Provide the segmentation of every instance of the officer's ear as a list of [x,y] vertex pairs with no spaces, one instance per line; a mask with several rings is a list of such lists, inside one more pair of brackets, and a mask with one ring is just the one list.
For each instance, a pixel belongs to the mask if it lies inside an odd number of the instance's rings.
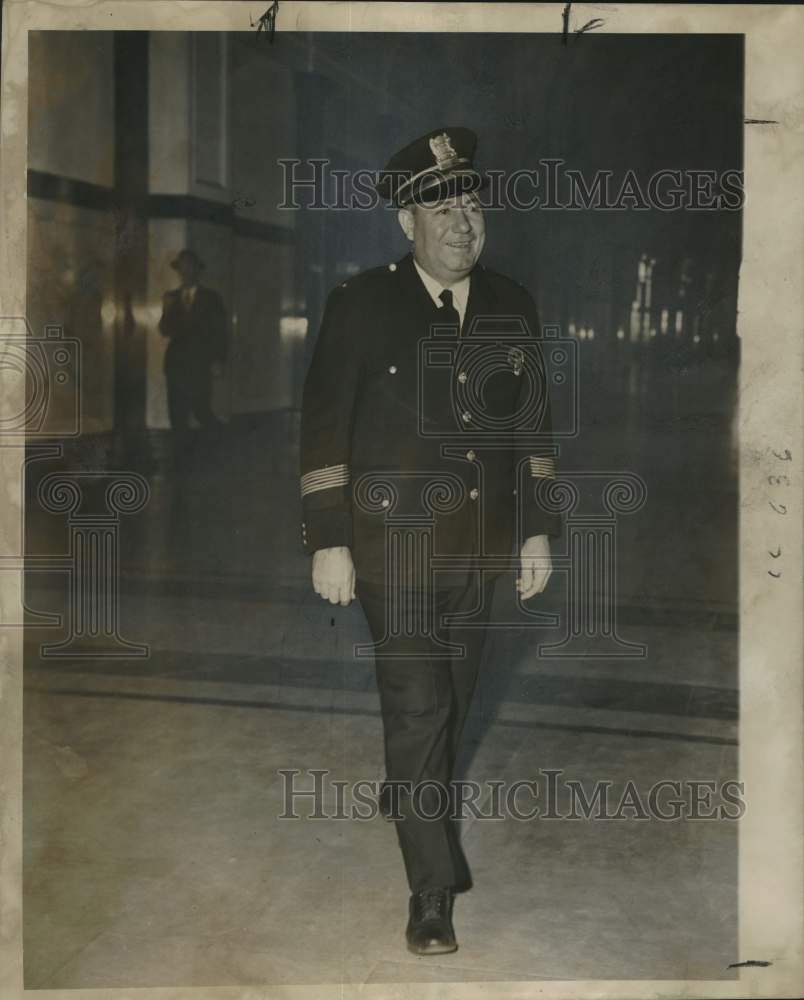
[[398,220],[400,225],[408,240],[412,242],[414,238],[414,206],[401,208],[398,212]]

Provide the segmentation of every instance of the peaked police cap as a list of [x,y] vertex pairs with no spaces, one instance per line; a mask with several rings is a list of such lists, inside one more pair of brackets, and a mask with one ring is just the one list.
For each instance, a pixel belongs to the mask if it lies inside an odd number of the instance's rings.
[[401,207],[414,203],[432,203],[485,187],[489,180],[473,164],[478,137],[470,129],[459,127],[435,129],[417,139],[393,155],[378,178],[376,189],[380,196]]

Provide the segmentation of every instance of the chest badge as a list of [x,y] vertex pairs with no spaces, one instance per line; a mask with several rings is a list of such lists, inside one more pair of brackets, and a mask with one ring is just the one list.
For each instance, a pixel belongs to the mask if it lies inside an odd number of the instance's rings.
[[520,375],[523,369],[525,358],[524,352],[521,348],[515,347],[510,347],[507,356],[509,364],[510,364],[515,375]]

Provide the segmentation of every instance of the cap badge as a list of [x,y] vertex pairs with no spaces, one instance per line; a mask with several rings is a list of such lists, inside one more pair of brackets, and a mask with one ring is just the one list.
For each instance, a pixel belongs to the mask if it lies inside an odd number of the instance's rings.
[[451,143],[449,135],[444,132],[429,139],[429,145],[436,161],[436,165],[440,170],[451,166],[457,159],[457,155]]

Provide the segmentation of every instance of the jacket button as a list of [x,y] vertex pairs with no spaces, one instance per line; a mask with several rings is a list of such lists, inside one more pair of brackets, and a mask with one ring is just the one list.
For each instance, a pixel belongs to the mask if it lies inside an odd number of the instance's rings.
[[387,498],[383,498],[381,502],[381,507],[386,508],[390,506],[390,502]]
[[467,411],[462,413],[461,417],[464,423],[468,423],[472,420],[471,414]]
[[392,263],[388,265],[388,267],[391,272],[395,272],[398,266],[394,263]]
[[397,372],[397,368],[395,365],[391,365],[388,370],[390,374],[396,374]]
[[467,382],[468,378],[466,372],[461,371],[457,377],[459,382],[463,384]]
[[473,488],[472,490],[471,488],[469,495],[472,500],[476,500],[479,496],[479,491],[477,488]]
[[471,448],[466,454],[466,458],[470,461],[475,461],[476,455],[475,451]]

